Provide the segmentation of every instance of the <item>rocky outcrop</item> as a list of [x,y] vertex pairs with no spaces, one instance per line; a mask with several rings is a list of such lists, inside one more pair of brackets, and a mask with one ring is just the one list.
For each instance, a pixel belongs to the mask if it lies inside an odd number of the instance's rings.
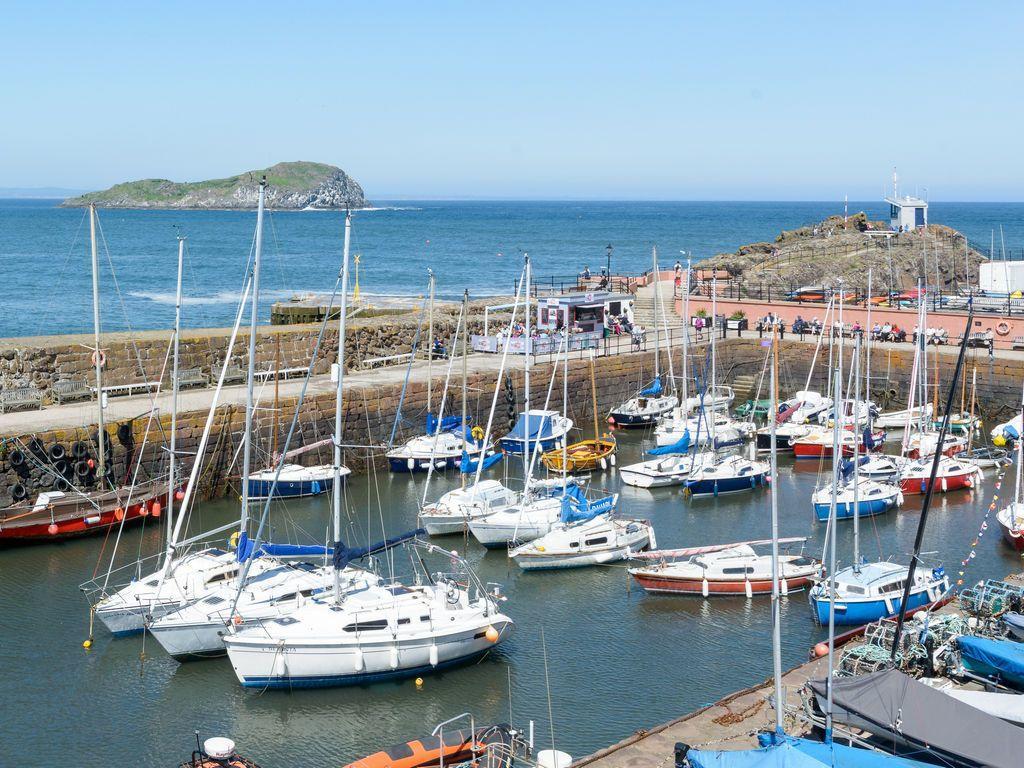
[[94,204],[100,207],[119,208],[197,209],[251,209],[257,206],[260,178],[267,177],[267,206],[278,209],[354,209],[366,207],[367,203],[361,186],[341,169],[331,165],[307,162],[289,162],[278,164],[266,169],[249,171],[229,178],[197,182],[176,182],[164,179],[148,179],[118,184],[105,191],[90,193],[65,200],[62,205],[68,207],[79,207]]

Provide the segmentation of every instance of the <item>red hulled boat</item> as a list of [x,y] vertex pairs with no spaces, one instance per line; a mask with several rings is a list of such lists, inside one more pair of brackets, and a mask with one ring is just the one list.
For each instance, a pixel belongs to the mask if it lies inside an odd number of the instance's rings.
[[[936,478],[936,491],[945,492],[973,488],[981,478],[981,471],[978,466],[967,460],[941,457]],[[899,473],[899,485],[904,494],[924,494],[927,490],[931,474],[933,458],[918,460],[906,465]]]

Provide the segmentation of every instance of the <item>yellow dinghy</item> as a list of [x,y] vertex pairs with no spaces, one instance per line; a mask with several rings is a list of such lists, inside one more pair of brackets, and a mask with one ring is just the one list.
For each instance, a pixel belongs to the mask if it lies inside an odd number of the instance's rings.
[[[561,473],[591,471],[598,468],[603,469],[615,465],[615,451],[617,445],[615,439],[608,434],[600,436],[596,395],[596,388],[593,356],[590,357],[590,364],[592,403],[594,418],[594,438],[579,441],[561,448],[553,449],[543,454],[542,461],[548,470]],[[568,373],[566,360],[566,378]]]

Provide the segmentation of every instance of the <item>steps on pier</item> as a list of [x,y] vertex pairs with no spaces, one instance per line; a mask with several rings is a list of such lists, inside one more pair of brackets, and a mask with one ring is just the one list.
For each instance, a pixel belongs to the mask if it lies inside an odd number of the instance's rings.
[[757,392],[757,386],[758,376],[751,374],[743,374],[734,377],[731,383],[735,394],[733,405],[735,407],[754,397]]
[[[673,295],[674,287],[672,281],[660,281],[651,285],[638,288],[635,297],[633,310],[634,316],[634,321],[645,328],[652,328],[656,322],[663,327],[674,328],[681,328],[685,325],[682,318],[676,314]],[[655,290],[658,291],[659,304],[656,318]]]

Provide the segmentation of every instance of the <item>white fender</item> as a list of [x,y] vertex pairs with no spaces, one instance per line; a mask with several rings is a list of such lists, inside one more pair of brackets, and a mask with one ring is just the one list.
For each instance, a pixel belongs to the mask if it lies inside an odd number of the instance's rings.
[[602,470],[606,470],[608,466],[607,460],[605,457],[601,457],[599,461],[600,466]]
[[706,578],[702,582],[702,596],[706,599],[709,595],[709,584]]
[[356,672],[362,672],[364,668],[364,657],[363,652],[360,648],[356,648],[354,652],[353,667]]
[[612,467],[616,466],[616,458],[614,453],[610,455],[609,460],[610,464]]
[[416,465],[416,460],[412,458],[408,458],[410,459],[407,459],[407,466],[410,471],[414,470]]
[[429,661],[432,666],[437,667],[439,660],[439,655],[438,648],[435,644],[431,644],[429,651]]
[[941,481],[941,489],[943,492],[947,492],[948,488],[947,478],[943,477]]
[[752,588],[749,579],[745,579],[745,594],[747,598],[752,598]]
[[780,581],[780,591],[783,596],[788,596],[788,580],[783,577]]
[[399,657],[398,650],[397,646],[392,646],[390,650],[389,658],[389,662],[391,669],[397,669],[399,664]]

